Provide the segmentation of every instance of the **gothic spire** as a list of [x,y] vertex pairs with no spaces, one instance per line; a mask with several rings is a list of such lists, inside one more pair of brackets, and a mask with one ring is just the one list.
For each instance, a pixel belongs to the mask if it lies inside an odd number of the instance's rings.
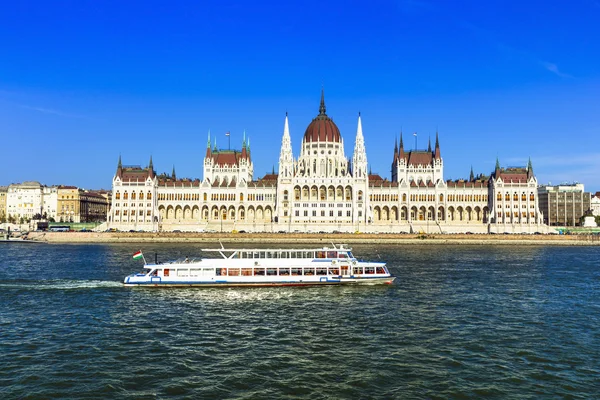
[[473,182],[474,180],[474,174],[472,165],[471,164],[470,178],[470,182]]
[[431,143],[431,139],[429,136],[428,145],[428,152],[432,153],[430,152],[432,152]]
[[326,115],[326,108],[324,98],[324,89],[322,86],[321,98],[319,111],[319,115]]
[[210,158],[211,156],[211,145],[210,134],[210,130],[209,128],[208,135],[208,139],[206,151],[205,158]]
[[527,167],[527,171],[528,179],[532,178],[533,176],[533,169],[531,159],[529,156],[528,166]]
[[119,154],[118,166],[117,167],[116,175],[120,177],[122,172],[122,167],[121,154]]
[[404,153],[403,136],[402,132],[401,130],[400,140],[399,157],[399,158],[403,159],[404,157]]
[[173,180],[176,180],[176,174],[174,165],[173,164],[172,174],[171,176]]
[[435,152],[435,159],[439,159],[441,158],[441,154],[440,150],[438,132],[436,128],[436,135]]

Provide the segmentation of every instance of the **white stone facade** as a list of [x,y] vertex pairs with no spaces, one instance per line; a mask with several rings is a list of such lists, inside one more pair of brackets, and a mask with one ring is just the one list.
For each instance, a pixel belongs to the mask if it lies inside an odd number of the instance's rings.
[[344,143],[338,128],[326,114],[323,95],[319,114],[309,125],[302,140],[299,157],[294,159],[287,113],[284,122],[278,172],[254,181],[250,147],[244,138],[241,151],[213,149],[209,138],[204,161],[202,180],[177,179],[175,174],[159,176],[155,174],[151,159],[148,168],[122,166],[120,160],[113,182],[113,202],[108,219],[109,227],[121,230],[173,231],[324,232],[415,232],[432,233],[477,232],[510,233],[547,231],[538,206],[537,183],[531,166],[515,168],[500,168],[499,162],[490,176],[472,176],[466,180],[444,181],[443,162],[437,133],[434,149],[404,152],[402,136],[394,151],[391,182],[369,172],[361,116],[358,117],[354,149],[351,163],[344,153]]

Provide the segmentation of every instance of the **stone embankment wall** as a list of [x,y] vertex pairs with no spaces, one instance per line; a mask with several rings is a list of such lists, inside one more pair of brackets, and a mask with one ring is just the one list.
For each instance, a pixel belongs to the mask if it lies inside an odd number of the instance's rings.
[[160,233],[140,232],[127,233],[126,232],[31,232],[28,236],[28,240],[53,243],[140,243],[144,242],[215,243],[219,241],[228,242],[263,243],[321,243],[325,244],[336,243],[383,243],[430,244],[513,244],[536,245],[600,245],[600,235],[521,235],[457,234],[435,235],[399,234],[275,234],[268,233],[256,234],[210,233],[182,233],[164,232]]

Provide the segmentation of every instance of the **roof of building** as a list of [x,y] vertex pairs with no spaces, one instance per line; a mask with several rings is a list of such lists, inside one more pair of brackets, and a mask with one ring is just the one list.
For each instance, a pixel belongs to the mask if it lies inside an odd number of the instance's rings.
[[321,100],[319,111],[319,115],[311,121],[307,128],[304,135],[304,142],[315,142],[319,141],[324,142],[334,142],[341,143],[341,137],[339,129],[332,119],[327,116],[326,112],[326,108],[324,100],[324,92],[322,89]]
[[211,151],[210,156],[212,159],[214,164],[219,166],[223,166],[227,165],[231,166],[235,165],[239,165],[239,161],[242,159],[250,159],[249,154],[243,150],[242,151],[232,150],[215,150]]

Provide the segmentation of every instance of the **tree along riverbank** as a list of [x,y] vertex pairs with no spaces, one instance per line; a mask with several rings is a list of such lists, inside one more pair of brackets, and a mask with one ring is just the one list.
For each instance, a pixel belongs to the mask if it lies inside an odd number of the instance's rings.
[[513,245],[517,244],[526,245],[600,245],[600,235],[525,235],[515,234],[505,235],[483,234],[445,234],[433,235],[411,234],[345,234],[257,233],[185,233],[163,232],[159,233],[145,232],[30,232],[27,236],[27,240],[50,243],[142,243],[146,242],[169,243],[218,243],[219,241],[245,243],[307,243],[311,244],[352,243],[428,244],[466,244],[470,245],[483,244]]

